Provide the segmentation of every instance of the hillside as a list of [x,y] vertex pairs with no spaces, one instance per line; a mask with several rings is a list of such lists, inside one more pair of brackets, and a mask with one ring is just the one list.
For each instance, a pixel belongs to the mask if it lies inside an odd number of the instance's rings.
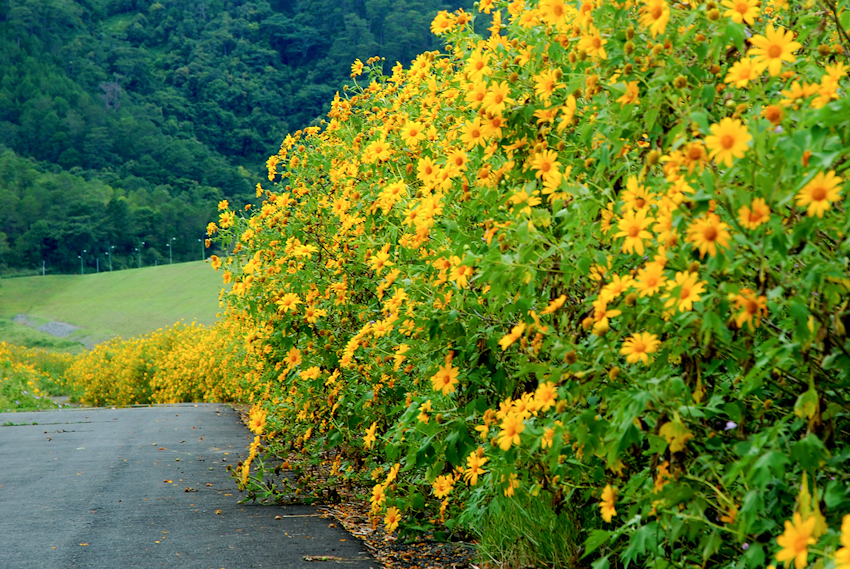
[[198,259],[198,243],[221,198],[241,205],[253,199],[256,183],[266,182],[265,158],[276,152],[286,133],[303,127],[323,116],[332,97],[348,81],[351,62],[377,55],[407,63],[421,51],[438,47],[428,28],[438,10],[472,2],[437,0],[406,1],[368,0],[338,3],[334,0],[192,2],[135,0],[0,0],[0,271],[46,269],[57,274],[78,272],[80,256],[94,268],[96,254],[104,262],[109,251],[117,268],[135,267],[138,247],[142,249],[143,263]]
[[78,276],[70,275],[49,275],[42,277],[25,277],[0,280],[0,331],[22,335],[27,333],[21,324],[10,325],[11,320],[27,321],[32,328],[47,325],[49,330],[61,330],[59,323],[69,324],[80,328],[71,332],[67,339],[83,342],[88,345],[115,335],[127,338],[171,325],[180,320],[210,324],[215,322],[218,311],[218,293],[221,288],[221,276],[212,270],[208,263],[194,262]]

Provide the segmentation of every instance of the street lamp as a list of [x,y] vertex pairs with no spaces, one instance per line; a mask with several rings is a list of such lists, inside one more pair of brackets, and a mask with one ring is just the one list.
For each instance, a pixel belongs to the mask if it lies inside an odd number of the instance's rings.
[[87,251],[88,250],[83,250],[80,256],[79,254],[78,257],[80,259],[81,271],[81,275],[85,274],[84,273],[84,263],[83,256]]
[[[172,247],[172,243],[170,242],[166,244],[169,249],[169,264],[173,264]],[[172,237],[170,241],[176,241],[176,237]]]
[[113,269],[112,260],[112,258],[110,252],[110,250],[114,250],[115,246],[110,246],[108,252],[107,250],[105,254],[107,255],[109,262],[109,269],[111,273]]
[[205,258],[205,244],[203,239],[198,239],[198,241],[201,245],[201,251],[202,253],[201,258],[202,262]]
[[138,268],[141,268],[141,261],[142,249],[145,243],[144,241],[140,241],[140,245],[136,250],[138,253]]

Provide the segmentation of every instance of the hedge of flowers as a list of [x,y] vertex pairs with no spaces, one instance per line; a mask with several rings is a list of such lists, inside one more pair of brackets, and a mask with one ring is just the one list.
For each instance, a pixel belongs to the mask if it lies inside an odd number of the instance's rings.
[[60,391],[64,370],[71,364],[72,356],[60,353],[52,353],[42,350],[25,348],[0,342],[0,412],[57,408],[50,396]]
[[256,376],[246,366],[245,351],[243,347],[243,326],[234,320],[208,327],[194,323],[187,325],[181,323],[129,340],[116,338],[97,345],[91,350],[76,357],[64,376],[66,386],[76,392],[81,403],[94,406],[189,402],[194,401],[244,401],[262,397],[265,391],[256,381]]
[[[355,87],[335,96],[327,121],[289,136],[268,163],[270,186],[256,188],[263,204],[241,214],[222,201],[220,219],[208,229],[235,253],[222,261],[232,318],[256,325],[248,342],[265,395],[253,414],[257,433],[266,432],[265,449],[281,455],[294,450],[311,460],[327,460],[336,481],[367,473],[373,478],[372,513],[390,530],[469,529],[497,496],[513,496],[519,504],[538,502],[574,518],[583,533],[575,558],[598,569],[613,565],[760,567],[773,563],[850,567],[850,344],[847,339],[850,241],[843,199],[848,189],[850,134],[848,2],[728,0],[572,2],[568,0],[480,0],[477,13],[440,13],[431,29],[447,41],[445,53],[424,53],[407,68],[397,63],[385,74],[377,57],[351,66]],[[242,466],[246,487],[262,487],[249,462]]]

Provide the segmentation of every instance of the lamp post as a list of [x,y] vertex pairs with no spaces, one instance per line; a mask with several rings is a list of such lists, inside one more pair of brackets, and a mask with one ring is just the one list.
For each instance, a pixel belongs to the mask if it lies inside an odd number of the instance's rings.
[[80,260],[81,269],[80,274],[83,275],[84,273],[84,262],[83,257],[87,250],[83,250],[81,254],[77,256]]
[[106,254],[108,258],[109,262],[109,269],[111,273],[113,269],[111,251],[114,250],[115,246],[110,246],[108,251],[106,251]]
[[203,239],[198,239],[198,241],[201,245],[201,253],[202,251],[201,260],[203,261],[205,257],[205,244]]
[[172,237],[170,242],[167,243],[167,247],[169,248],[169,264],[173,264],[173,259],[172,252],[173,248],[171,242],[176,241],[176,237]]
[[138,253],[138,268],[141,268],[141,261],[142,249],[145,243],[144,241],[141,241],[139,247],[135,249]]

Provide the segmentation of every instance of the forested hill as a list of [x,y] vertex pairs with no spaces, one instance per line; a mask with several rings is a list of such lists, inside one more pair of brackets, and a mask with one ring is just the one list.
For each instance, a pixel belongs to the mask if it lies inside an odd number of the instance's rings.
[[115,268],[139,264],[136,249],[141,246],[143,264],[158,262],[199,259],[201,252],[199,241],[219,199],[247,202],[263,178],[265,159],[276,151],[286,132],[304,127],[322,115],[333,95],[347,80],[352,61],[378,55],[407,64],[420,52],[439,47],[428,26],[438,10],[472,5],[470,0],[345,0],[203,1],[165,0],[0,0],[0,271],[46,266],[55,273],[95,269],[95,254],[103,267],[111,250]]

